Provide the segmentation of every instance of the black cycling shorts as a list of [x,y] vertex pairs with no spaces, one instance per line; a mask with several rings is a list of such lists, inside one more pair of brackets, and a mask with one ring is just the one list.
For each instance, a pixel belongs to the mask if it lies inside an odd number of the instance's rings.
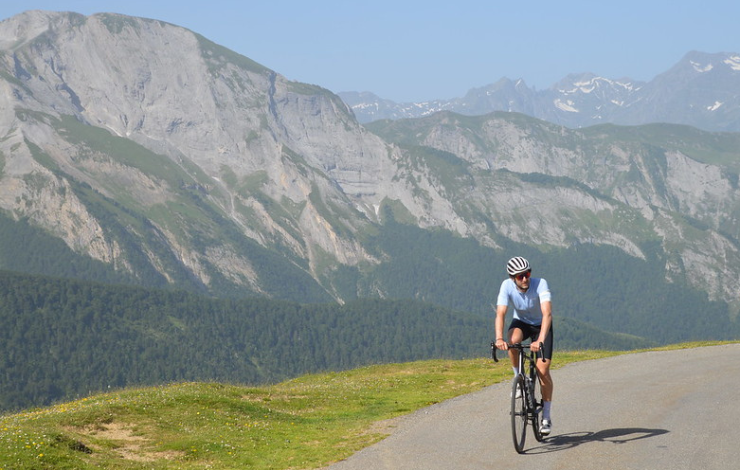
[[[531,325],[520,320],[513,319],[509,327],[509,331],[515,328],[522,330],[525,339],[529,339],[534,342],[539,336],[541,329],[541,325]],[[543,350],[542,350],[544,359],[551,360],[553,352],[553,328],[551,326],[543,345]]]

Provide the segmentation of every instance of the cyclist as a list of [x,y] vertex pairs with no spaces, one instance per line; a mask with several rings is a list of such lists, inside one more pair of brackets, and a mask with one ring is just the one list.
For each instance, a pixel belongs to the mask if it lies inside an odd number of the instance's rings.
[[531,349],[536,352],[540,351],[540,343],[544,344],[541,351],[545,359],[537,358],[536,365],[539,375],[543,400],[543,411],[540,431],[542,435],[549,435],[551,431],[551,411],[553,388],[553,383],[550,373],[550,366],[553,348],[552,309],[550,289],[545,279],[531,277],[531,268],[528,261],[520,256],[509,259],[506,267],[509,277],[502,282],[496,305],[495,331],[496,335],[495,346],[501,350],[508,350],[513,366],[515,375],[519,373],[517,369],[519,350],[509,349],[503,334],[506,314],[509,306],[514,307],[513,319],[508,330],[508,340],[510,344],[518,343],[527,338],[532,340]]

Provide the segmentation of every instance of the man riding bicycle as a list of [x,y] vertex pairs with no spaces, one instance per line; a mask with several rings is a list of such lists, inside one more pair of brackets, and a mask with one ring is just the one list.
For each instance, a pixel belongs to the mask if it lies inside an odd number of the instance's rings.
[[[520,256],[509,259],[506,269],[510,277],[502,282],[497,301],[495,325],[496,338],[495,347],[501,350],[508,350],[515,374],[520,373],[517,369],[519,351],[508,348],[508,344],[519,343],[528,337],[531,341],[531,351],[540,352],[542,357],[538,357],[536,365],[541,386],[543,401],[543,412],[540,430],[542,435],[550,435],[552,423],[550,416],[553,390],[553,383],[550,372],[553,347],[552,312],[551,295],[547,281],[542,278],[531,278],[531,268],[529,262]],[[507,310],[510,305],[514,308],[513,319],[508,330],[508,343],[504,338],[503,332]]]

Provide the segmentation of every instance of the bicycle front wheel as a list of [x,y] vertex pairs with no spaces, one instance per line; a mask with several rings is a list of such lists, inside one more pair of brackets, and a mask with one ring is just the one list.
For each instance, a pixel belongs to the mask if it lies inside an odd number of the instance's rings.
[[512,385],[511,402],[511,422],[513,442],[516,450],[520,454],[524,452],[524,446],[526,435],[526,430],[528,419],[526,400],[526,393],[524,381],[522,376],[518,375],[514,378]]

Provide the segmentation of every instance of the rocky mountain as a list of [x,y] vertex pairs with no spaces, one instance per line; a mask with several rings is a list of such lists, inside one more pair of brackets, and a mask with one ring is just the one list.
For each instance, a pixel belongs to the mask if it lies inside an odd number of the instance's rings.
[[740,53],[705,53],[693,51],[689,53],[673,67],[646,83],[627,78],[611,79],[588,73],[569,75],[548,89],[539,91],[528,87],[522,79],[514,81],[504,78],[493,84],[470,90],[463,98],[417,103],[397,103],[379,98],[371,93],[343,92],[339,94],[352,108],[360,122],[365,123],[377,120],[423,117],[442,110],[468,115],[481,115],[496,111],[518,112],[571,128],[578,128],[607,123],[623,125],[637,125],[661,122],[687,125],[713,131],[740,131]]
[[[576,249],[580,246],[615,247],[633,259],[660,259],[655,269],[661,281],[685,283],[734,306],[740,305],[740,294],[734,281],[740,274],[739,135],[666,125],[623,127],[605,125],[576,130],[508,111],[475,117],[444,111],[418,119],[360,125],[350,107],[327,89],[294,82],[187,29],[167,23],[112,14],[83,15],[32,11],[0,22],[0,208],[6,218],[27,223],[63,240],[70,250],[103,262],[145,285],[187,287],[215,295],[262,295],[308,301],[394,295],[390,272],[379,269],[410,250],[395,252],[378,241],[390,219],[425,233],[450,233],[460,243],[468,239],[505,257],[502,247],[527,246],[540,252]],[[518,106],[526,104],[524,84],[501,82],[501,93],[522,88]],[[447,259],[440,254],[420,253],[417,259],[440,266]],[[573,96],[597,96],[583,85]],[[445,283],[448,289],[461,274],[454,272]],[[628,97],[628,87],[610,84]],[[423,276],[428,268],[409,274]]]
[[[327,255],[339,263],[354,264],[369,257],[354,237],[338,236],[340,229],[348,233],[362,230],[374,217],[374,208],[383,198],[374,191],[392,178],[395,154],[380,138],[366,132],[339,98],[323,89],[293,82],[190,31],[166,23],[105,14],[86,17],[75,14],[31,11],[0,23],[0,47],[2,51],[2,145],[3,162],[1,207],[16,217],[24,217],[64,239],[71,248],[131,272],[144,268],[159,273],[168,283],[185,277],[205,286],[222,281],[261,291],[258,261],[244,253],[262,246],[281,246],[281,252],[299,272],[316,276]],[[112,216],[120,230],[113,230],[91,206]],[[364,198],[362,206],[351,204],[349,194]]]

